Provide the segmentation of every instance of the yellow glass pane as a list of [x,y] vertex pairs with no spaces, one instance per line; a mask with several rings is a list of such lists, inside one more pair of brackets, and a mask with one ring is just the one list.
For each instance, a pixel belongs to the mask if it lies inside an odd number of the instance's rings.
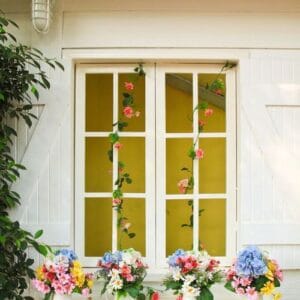
[[204,210],[199,218],[199,240],[202,245],[208,252],[212,256],[226,256],[226,199],[199,199],[199,208]]
[[113,115],[113,74],[87,74],[86,77],[86,131],[112,131]]
[[192,132],[193,128],[192,118],[193,110],[193,85],[192,74],[166,74],[166,131],[172,133],[170,132],[175,132],[179,133],[184,132]]
[[122,189],[123,192],[128,192],[141,193],[145,192],[145,138],[128,137],[130,138],[121,138],[119,142],[123,145],[119,151],[119,161],[123,162],[125,165],[123,173],[128,173],[133,183],[129,184],[124,183]]
[[112,200],[109,198],[86,198],[85,201],[85,256],[94,256],[98,257],[102,256],[105,252],[111,250],[112,244]]
[[[184,179],[188,179],[191,175],[189,172],[180,170],[184,167],[192,169],[192,160],[188,156],[188,151],[191,147],[193,143],[193,139],[183,138],[177,139],[167,139],[166,142],[166,188],[167,194],[179,194],[178,182]],[[189,190],[188,193],[192,193]]]
[[146,228],[145,221],[145,199],[141,199],[135,198],[137,199],[124,199],[123,203],[122,216],[124,218],[126,218],[120,226],[125,226],[129,223],[130,225],[128,229],[128,234],[133,233],[136,235],[132,238],[131,238],[119,228],[118,233],[118,248],[121,249],[133,248],[141,252],[144,257],[145,255],[145,232]]
[[[199,121],[204,121],[203,132],[225,132],[226,130],[226,81],[225,74],[217,75],[219,74],[198,74],[199,94],[199,103],[204,101],[208,103],[208,108],[213,110],[213,114],[210,116],[205,116],[204,110],[199,110]],[[219,84],[212,86],[212,83],[216,81],[217,78]],[[224,89],[219,88],[222,81],[224,84]],[[211,89],[207,89],[206,86],[211,86]]]
[[199,147],[204,150],[204,158],[199,160],[199,187],[200,193],[226,193],[226,142],[225,138],[200,138],[199,141]]
[[[125,74],[121,73],[123,74],[119,74],[119,120],[121,120],[128,123],[128,127],[125,127],[123,131],[145,131],[145,113],[146,115],[145,106],[145,76],[137,76],[133,73],[129,73]],[[132,82],[134,85],[133,93],[132,93],[134,101],[134,105],[133,109],[135,113],[137,111],[141,113],[138,117],[134,116],[130,118],[125,117],[123,113],[123,100],[124,98],[123,93],[131,93],[131,91],[126,91],[124,83],[127,82]]]
[[112,164],[108,158],[107,152],[110,148],[110,144],[107,138],[98,138],[90,137],[86,139],[85,165],[85,192],[112,192]]
[[175,250],[179,248],[187,250],[191,250],[193,247],[193,229],[190,223],[190,219],[192,214],[192,207],[193,206],[189,205],[189,200],[167,200],[166,203],[166,256],[171,255]]

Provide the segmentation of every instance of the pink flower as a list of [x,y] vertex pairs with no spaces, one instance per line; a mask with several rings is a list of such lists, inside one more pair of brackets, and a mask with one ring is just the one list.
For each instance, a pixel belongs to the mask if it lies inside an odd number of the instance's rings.
[[114,148],[118,150],[120,150],[123,146],[124,145],[119,142],[117,142],[114,144]]
[[183,295],[179,295],[176,299],[177,300],[183,300]]
[[117,206],[121,204],[122,200],[118,198],[116,198],[112,200],[113,206]]
[[245,294],[245,290],[244,289],[240,287],[241,288],[236,288],[235,291],[237,295],[244,295]]
[[141,113],[140,111],[136,111],[135,113],[135,117],[139,117]]
[[202,127],[207,123],[203,120],[199,120],[198,123],[200,127]]
[[205,108],[204,114],[207,118],[208,117],[212,116],[213,113],[213,109],[209,108],[207,108],[206,110]]
[[134,281],[134,277],[130,274],[129,273],[126,277],[126,280],[129,282],[133,282]]
[[204,155],[204,150],[200,148],[195,151],[196,157],[198,159],[203,159]]
[[50,287],[43,282],[39,280],[35,279],[33,279],[32,282],[33,286],[40,292],[44,294],[46,294],[50,292]]
[[275,271],[275,275],[281,282],[283,279],[283,274],[282,270],[278,269]]
[[179,181],[177,185],[179,189],[180,193],[185,193],[187,189],[189,180],[187,179],[183,179]]
[[85,288],[81,290],[83,291],[81,292],[84,297],[88,297],[90,295],[90,291],[89,288]]
[[238,277],[234,277],[232,282],[231,283],[232,287],[236,289],[236,287],[237,289],[240,283],[240,281]]
[[252,280],[251,279],[246,277],[242,277],[241,279],[240,277],[240,284],[244,287],[249,286],[251,284]]
[[134,84],[131,82],[124,82],[124,86],[127,91],[132,91],[134,88]]
[[160,294],[158,292],[154,292],[151,296],[151,300],[159,300],[160,298]]
[[214,92],[218,95],[223,95],[223,90],[221,89],[216,89]]
[[247,287],[246,291],[248,300],[257,300],[258,298],[258,293],[255,289],[255,287]]
[[229,269],[226,274],[226,279],[228,280],[232,280],[236,274],[236,271],[233,269]]
[[134,116],[134,112],[132,108],[133,107],[127,106],[125,108],[124,106],[123,113],[127,118],[132,118]]

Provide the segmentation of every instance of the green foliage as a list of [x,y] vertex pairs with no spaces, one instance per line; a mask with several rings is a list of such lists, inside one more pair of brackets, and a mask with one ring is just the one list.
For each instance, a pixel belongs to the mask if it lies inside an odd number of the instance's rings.
[[206,287],[203,287],[201,290],[201,292],[199,296],[198,295],[197,300],[212,300],[214,299],[213,295],[210,290]]
[[42,64],[46,64],[52,68],[58,67],[63,69],[63,66],[58,62],[52,59],[47,58],[37,49],[18,43],[16,38],[8,31],[8,26],[18,27],[16,23],[8,19],[2,14],[0,18],[0,137],[0,299],[32,299],[22,295],[27,288],[27,277],[31,278],[35,275],[32,268],[33,260],[27,257],[27,251],[29,247],[34,247],[41,255],[46,255],[50,249],[48,246],[38,243],[37,239],[43,234],[41,229],[33,235],[21,228],[19,222],[11,220],[9,216],[9,210],[20,204],[20,197],[16,192],[12,190],[12,184],[16,182],[20,176],[20,170],[25,170],[25,167],[17,163],[11,155],[11,150],[13,137],[17,137],[17,133],[13,128],[8,125],[10,119],[23,119],[29,127],[32,125],[32,119],[37,117],[31,113],[32,105],[32,99],[39,99],[39,93],[38,88],[50,89],[50,84],[46,74],[42,68]]
[[232,292],[235,292],[235,290],[232,286],[231,281],[227,281],[225,285],[224,286],[226,289]]

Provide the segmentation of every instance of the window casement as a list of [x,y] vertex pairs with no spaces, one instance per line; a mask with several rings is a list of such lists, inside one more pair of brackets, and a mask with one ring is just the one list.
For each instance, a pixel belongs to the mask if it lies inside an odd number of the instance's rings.
[[[123,148],[118,151],[114,148],[112,164],[107,157],[109,146],[108,136],[113,130],[113,126],[122,116],[122,95],[125,81],[129,81],[136,65],[128,64],[79,64],[76,69],[75,144],[75,249],[86,267],[95,267],[98,259],[105,251],[131,247],[141,251],[153,272],[164,269],[166,265],[165,258],[178,248],[197,249],[203,244],[210,254],[219,258],[223,264],[228,264],[236,249],[236,136],[235,71],[231,69],[220,72],[222,66],[215,64],[144,64],[146,76],[135,83],[135,99],[141,113],[139,118],[128,121],[129,126],[119,134]],[[112,208],[112,195],[118,175],[118,163],[121,158],[134,181],[124,188],[124,210],[136,235],[134,238],[123,237],[117,223],[118,213]],[[188,176],[187,172],[181,168],[188,168],[194,179],[193,189],[184,194],[179,193],[177,183]],[[210,83],[216,78],[221,78],[225,84],[224,95],[206,89],[205,85]],[[190,160],[187,153],[192,144],[204,150],[204,158],[200,160]],[[215,113],[206,120],[202,110],[197,111],[194,107],[205,100]],[[202,118],[206,123],[199,135],[199,122]]]

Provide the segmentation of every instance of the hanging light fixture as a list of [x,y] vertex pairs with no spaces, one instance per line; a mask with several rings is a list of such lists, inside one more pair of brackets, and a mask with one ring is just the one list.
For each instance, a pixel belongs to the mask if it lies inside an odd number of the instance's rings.
[[32,0],[32,22],[34,29],[38,32],[42,33],[46,33],[49,31],[51,15],[51,11],[50,2],[52,0]]

